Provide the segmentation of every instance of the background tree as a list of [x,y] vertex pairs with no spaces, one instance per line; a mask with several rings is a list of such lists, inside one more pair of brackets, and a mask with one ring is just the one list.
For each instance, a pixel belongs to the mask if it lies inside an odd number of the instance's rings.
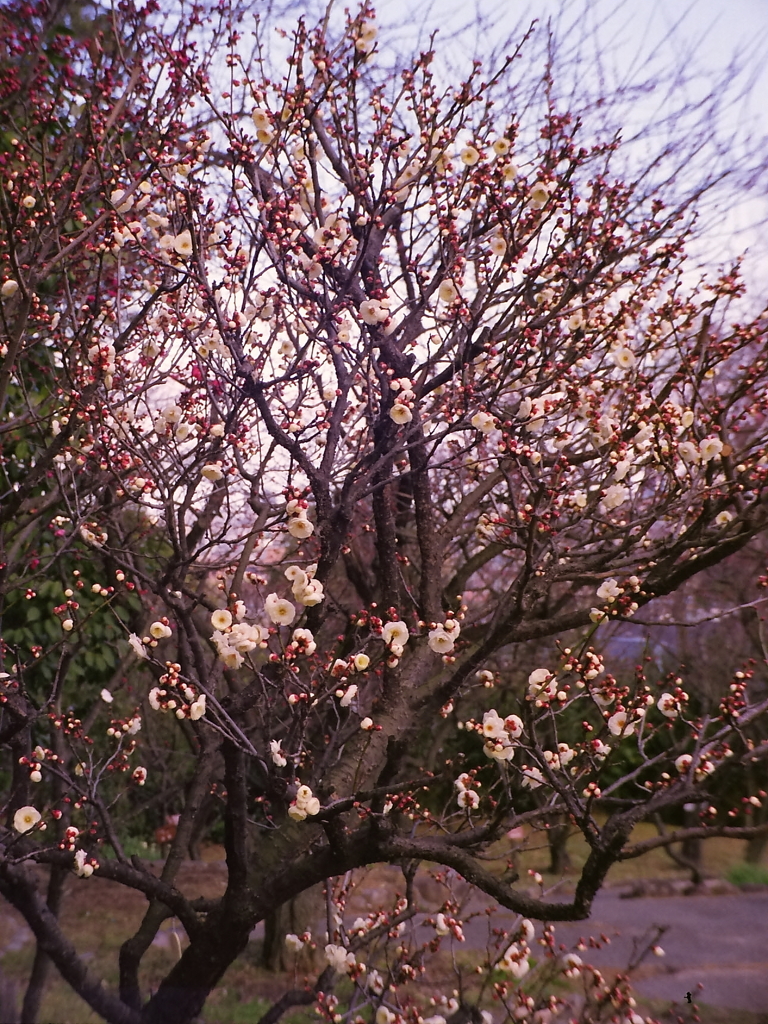
[[[284,68],[267,66],[261,27],[240,9],[192,7],[181,17],[125,3],[84,43],[42,3],[3,11],[2,294],[3,505],[3,738],[8,785],[0,886],[65,979],[107,1021],[191,1022],[259,922],[319,884],[327,892],[326,967],[314,986],[285,994],[266,1018],[315,999],[333,1017],[336,978],[351,975],[350,1015],[374,1006],[380,1024],[412,1012],[391,987],[414,975],[424,951],[402,944],[367,986],[361,962],[416,914],[412,885],[420,861],[450,869],[524,920],[489,953],[484,992],[499,968],[512,979],[500,989],[510,1016],[528,998],[514,982],[527,973],[533,920],[583,919],[611,864],[650,848],[629,840],[635,823],[698,801],[700,824],[648,841],[657,846],[708,835],[749,836],[721,779],[765,752],[746,733],[766,709],[737,674],[714,705],[699,707],[693,681],[609,673],[599,646],[601,624],[623,619],[741,551],[766,528],[766,318],[748,315],[736,267],[702,278],[686,257],[704,185],[666,201],[645,168],[628,175],[619,138],[556,101],[554,65],[544,65],[532,94],[523,38],[508,58],[445,88],[424,51],[394,75],[379,63],[373,10],[283,34]],[[93,978],[38,890],[33,865],[109,878],[147,895],[142,926],[122,945],[118,993]],[[553,901],[489,870],[483,855],[511,827],[545,828],[566,819],[591,847],[572,899]],[[127,848],[131,820],[163,805],[140,797],[162,737],[189,750],[174,770],[179,825],[159,877]],[[226,852],[227,886],[220,900],[190,899],[175,883],[190,840],[208,819],[213,795]],[[406,894],[391,912],[350,930],[344,922],[348,872],[379,861],[404,865]],[[170,913],[187,932],[183,955],[149,999],[140,981],[142,958]],[[413,742],[449,722],[458,754],[438,767]],[[502,688],[517,650],[547,641],[521,692]],[[436,942],[461,928],[452,896],[435,917]],[[590,1021],[627,994],[599,981]],[[47,606],[33,643],[21,609]],[[458,722],[455,707],[473,690],[480,709]],[[102,666],[85,657],[116,646]],[[554,955],[551,970],[578,971]]]

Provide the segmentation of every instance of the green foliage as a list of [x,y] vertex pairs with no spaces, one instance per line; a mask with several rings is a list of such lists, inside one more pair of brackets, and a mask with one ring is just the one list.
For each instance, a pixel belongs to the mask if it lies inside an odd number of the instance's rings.
[[745,862],[740,862],[732,865],[729,869],[726,876],[728,881],[735,885],[764,885],[768,886],[768,867],[760,864],[756,864]]

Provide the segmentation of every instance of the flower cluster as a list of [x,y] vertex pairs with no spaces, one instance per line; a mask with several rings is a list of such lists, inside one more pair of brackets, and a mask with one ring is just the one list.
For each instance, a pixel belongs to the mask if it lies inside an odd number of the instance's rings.
[[509,761],[514,757],[515,749],[514,740],[519,739],[523,732],[523,721],[516,715],[511,715],[503,720],[494,708],[484,714],[481,728],[482,734],[486,739],[484,746],[484,751],[487,757],[501,761]]
[[324,588],[322,583],[314,578],[317,567],[315,563],[303,569],[296,565],[288,567],[283,575],[292,583],[292,594],[297,602],[307,607],[312,607],[321,603],[324,598]]
[[[219,657],[228,669],[234,670],[240,668],[244,660],[244,655],[261,646],[267,645],[264,632],[259,625],[233,621],[232,613],[226,609],[218,609],[211,614],[211,622],[214,627],[214,631],[210,639],[214,643]],[[245,614],[245,606],[237,609],[238,613]]]
[[471,787],[479,784],[469,773],[462,773],[455,781],[454,785],[457,791],[457,801],[460,808],[474,810],[479,806],[480,800],[479,794]]
[[528,678],[528,699],[534,702],[536,707],[540,707],[557,698],[559,694],[557,679],[548,669],[541,668],[532,671]]
[[428,640],[428,645],[433,652],[443,655],[449,654],[453,649],[460,632],[461,628],[459,621],[455,618],[449,618],[442,624],[437,625],[429,631]]
[[321,808],[318,798],[314,796],[310,787],[305,785],[300,785],[297,791],[295,799],[290,805],[288,809],[288,815],[295,821],[301,821],[305,819],[309,816],[313,816],[318,814]]
[[159,685],[149,690],[148,699],[151,709],[158,711],[173,711],[179,720],[186,718],[196,722],[206,714],[206,695],[180,678],[181,668],[180,663],[166,662],[166,672],[158,679]]
[[404,652],[405,645],[408,641],[410,634],[406,623],[401,620],[394,620],[384,624],[381,635],[384,642],[389,648],[391,654],[390,663],[395,665]]
[[78,849],[74,855],[74,865],[77,876],[87,878],[93,874],[95,867],[98,867],[98,862],[94,860],[89,860],[87,852],[82,849]]
[[330,943],[325,946],[325,956],[328,963],[334,970],[340,973],[349,973],[357,967],[364,969],[364,965],[358,964],[354,953],[346,949],[346,947]]
[[304,540],[310,537],[314,531],[314,525],[308,520],[307,503],[298,499],[291,499],[286,506],[286,511],[289,517],[288,528],[288,532],[294,537],[300,540]]
[[417,397],[412,388],[412,381],[408,378],[398,378],[390,381],[390,389],[396,393],[395,400],[389,411],[389,415],[393,422],[399,425],[403,425],[412,421],[413,417],[412,409]]
[[531,952],[529,944],[534,936],[535,930],[531,920],[523,919],[518,930],[517,939],[508,946],[497,965],[498,968],[511,975],[514,979],[519,980],[526,976],[530,969],[529,959]]

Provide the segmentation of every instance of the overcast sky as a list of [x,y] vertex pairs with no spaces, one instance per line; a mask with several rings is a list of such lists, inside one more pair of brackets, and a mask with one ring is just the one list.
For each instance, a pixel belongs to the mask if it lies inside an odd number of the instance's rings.
[[[656,60],[658,67],[676,66],[685,61],[696,74],[690,86],[692,97],[711,89],[719,74],[735,59],[744,84],[753,78],[750,96],[730,107],[723,128],[751,129],[754,138],[768,139],[768,0],[535,0],[380,0],[376,5],[381,27],[393,29],[405,52],[413,49],[420,21],[423,38],[436,28],[445,41],[461,28],[465,30],[454,41],[457,53],[484,56],[519,26],[559,18],[561,27],[573,24],[572,35],[585,28],[597,41],[594,51],[599,51],[608,82],[631,71],[640,78]],[[715,245],[725,261],[748,247],[759,259],[753,261],[746,275],[750,283],[762,280],[768,256],[768,176],[764,173],[749,196],[734,195],[731,208],[726,202]],[[650,102],[633,105],[633,116],[640,120],[654,118],[659,107]],[[594,61],[585,60],[585,75],[594,74]],[[479,11],[485,21],[478,30],[474,12]]]

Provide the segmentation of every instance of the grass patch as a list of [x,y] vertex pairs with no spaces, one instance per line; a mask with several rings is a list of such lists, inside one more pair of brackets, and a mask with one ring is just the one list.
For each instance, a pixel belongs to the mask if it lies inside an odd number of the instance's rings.
[[[638,858],[616,862],[610,869],[605,880],[609,884],[613,884],[651,879],[685,879],[690,877],[690,872],[676,865],[663,848],[656,848]],[[549,857],[546,831],[530,831],[523,846],[517,848],[506,839],[493,845],[492,854],[499,859],[497,870],[502,873],[511,854],[516,861],[522,885],[527,883],[527,870],[535,870],[547,875],[548,885],[555,877],[547,872]],[[744,867],[751,868],[743,860],[747,844],[746,840],[712,837],[702,844],[702,868],[706,878],[727,878],[737,885],[755,881],[751,878],[742,883],[730,877],[729,872]],[[577,878],[591,851],[580,832],[574,827],[568,842],[568,852],[572,867],[565,877]],[[651,822],[639,822],[632,831],[631,842],[636,843],[654,837],[659,833]],[[768,881],[768,865],[757,866],[767,876],[756,881]]]
[[[768,1024],[768,1013],[754,1013],[746,1010],[715,1006],[702,1002],[697,1002],[697,1019],[708,1024]],[[671,1007],[668,1001],[640,999],[638,1007],[641,1013],[653,1014],[663,1024],[677,1024],[681,1020],[686,1024],[694,1021],[694,1009],[686,1004],[679,1004]]]
[[734,863],[729,869],[726,874],[726,879],[735,885],[768,885],[768,867],[764,865],[745,862]]

